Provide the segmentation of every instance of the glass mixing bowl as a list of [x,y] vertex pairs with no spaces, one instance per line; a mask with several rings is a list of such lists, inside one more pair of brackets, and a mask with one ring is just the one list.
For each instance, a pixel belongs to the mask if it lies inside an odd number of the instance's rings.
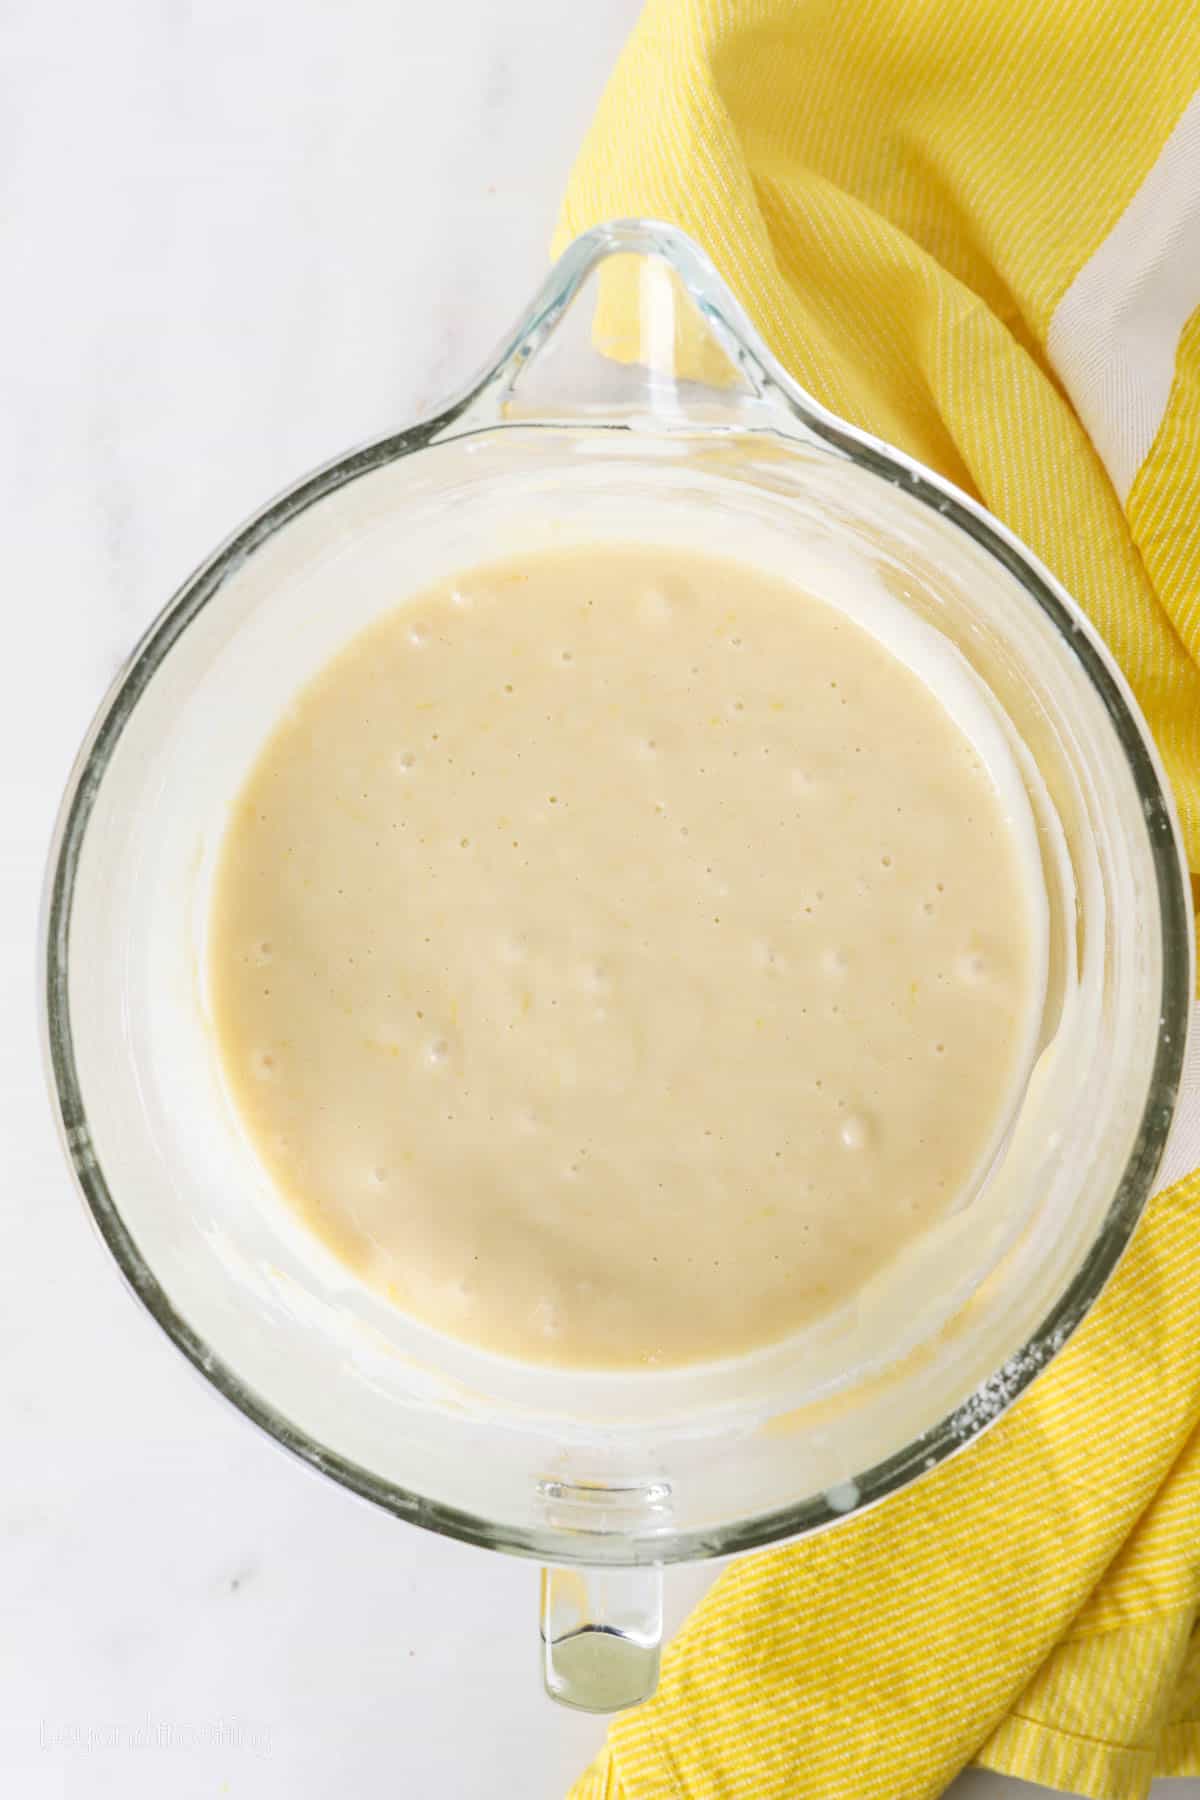
[[[555,1697],[600,1710],[643,1698],[656,1680],[662,1565],[745,1550],[825,1526],[889,1495],[974,1438],[1043,1368],[1096,1298],[1141,1214],[1170,1122],[1181,1068],[1191,976],[1190,900],[1172,806],[1154,749],[1126,685],[1077,607],[1008,531],[945,481],[824,411],[781,370],[701,252],[672,228],[633,220],[594,230],[571,246],[494,362],[468,392],[434,417],[328,464],[252,517],[184,586],[138,645],[87,734],[61,810],[47,888],[45,993],[48,1054],[66,1148],[98,1228],[139,1299],[182,1351],[237,1408],[313,1467],[406,1520],[474,1543],[542,1559],[545,1680]],[[436,578],[492,557],[608,537],[729,551],[819,588],[823,569],[853,571],[979,693],[1012,756],[1038,832],[1048,923],[1048,979],[1032,1070],[1006,1145],[979,1191],[855,1303],[783,1345],[725,1364],[646,1373],[569,1373],[497,1360],[408,1320],[356,1280],[300,1226],[266,1183],[226,1098],[206,1021],[204,962],[208,887],[228,805],[269,730],[298,688],[354,631]]]

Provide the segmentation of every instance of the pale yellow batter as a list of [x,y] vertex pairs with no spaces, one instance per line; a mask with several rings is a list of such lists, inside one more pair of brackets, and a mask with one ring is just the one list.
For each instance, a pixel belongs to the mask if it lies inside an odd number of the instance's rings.
[[209,945],[211,1007],[229,1089],[261,1161],[297,1211],[346,1263],[421,1321],[500,1353],[569,1365],[664,1365],[740,1353],[784,1337],[840,1303],[978,1180],[998,1142],[1028,1044],[1035,938],[1027,873],[989,771],[928,687],[846,615],[744,565],[629,545],[558,552],[478,570],[406,604],[357,639],[305,690],[267,744],[236,803],[218,869]]

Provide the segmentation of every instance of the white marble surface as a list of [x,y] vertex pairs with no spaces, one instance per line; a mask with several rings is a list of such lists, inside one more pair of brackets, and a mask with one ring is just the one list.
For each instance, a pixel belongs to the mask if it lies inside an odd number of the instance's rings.
[[[104,6],[9,0],[0,20],[0,150],[6,194],[0,403],[7,655],[0,666],[0,1196],[6,1252],[0,1272],[0,1791],[15,1798],[324,1800],[336,1794],[552,1800],[600,1742],[600,1725],[555,1709],[541,1696],[535,1663],[535,1569],[407,1530],[291,1463],[205,1389],[129,1300],[85,1221],[53,1139],[35,1041],[35,924],[41,866],[53,809],[85,720],[131,641],[200,556],[258,501],[328,453],[402,422],[455,385],[487,351],[538,278],[564,173],[638,0],[450,0],[420,8],[400,0],[112,0]],[[957,1800],[1033,1792],[979,1775],[953,1789]],[[707,1578],[692,1570],[671,1583],[676,1619]]]

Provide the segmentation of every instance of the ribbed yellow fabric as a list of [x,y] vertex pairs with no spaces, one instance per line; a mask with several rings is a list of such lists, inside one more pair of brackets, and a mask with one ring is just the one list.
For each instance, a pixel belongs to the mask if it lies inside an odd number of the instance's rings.
[[1196,577],[1200,345],[1195,328],[1185,335],[1171,415],[1125,513],[1044,352],[1052,310],[1144,179],[1176,119],[1200,84],[1200,6],[1189,0],[854,0],[651,0],[608,88],[571,179],[557,242],[607,218],[637,214],[674,220],[704,244],[781,360],[824,404],[927,462],[979,497],[1033,547],[1088,610],[1118,657],[1157,737],[1176,791],[1192,866],[1200,869],[1200,595]]
[[[1190,320],[1181,338],[1170,401],[1151,453],[1136,478],[1127,502],[1130,528],[1148,574],[1188,656],[1200,666],[1200,310]],[[1173,769],[1196,757],[1192,723],[1174,712],[1169,704],[1156,707],[1153,722],[1160,745]],[[1200,763],[1192,762],[1194,781],[1200,789]]]
[[1200,1581],[1200,1173],[1157,1196],[1116,1278],[1076,1337],[1019,1405],[970,1451],[865,1516],[804,1544],[737,1563],[723,1576],[667,1652],[659,1693],[649,1704],[616,1720],[605,1752],[572,1791],[576,1800],[929,1800],[969,1761],[1101,1800],[1141,1800],[1154,1773],[1200,1773],[1200,1658],[1195,1637]]
[[[705,245],[779,357],[822,402],[934,466],[981,498],[1034,548],[1086,607],[1120,660],[1154,730],[1176,790],[1193,868],[1200,868],[1200,313],[1184,329],[1166,410],[1123,508],[1045,352],[1057,303],[1137,192],[1200,81],[1200,6],[1190,0],[751,0],[651,0],[613,76],[571,181],[558,242],[603,219],[637,214],[676,221]],[[657,1697],[614,1723],[607,1749],[572,1791],[586,1800],[927,1800],[970,1761],[1103,1800],[1140,1800],[1154,1775],[1200,1772],[1200,1173],[1159,1194],[1110,1288],[1074,1340],[1011,1413],[975,1447],[880,1508],[810,1541],[734,1565],[669,1648]]]

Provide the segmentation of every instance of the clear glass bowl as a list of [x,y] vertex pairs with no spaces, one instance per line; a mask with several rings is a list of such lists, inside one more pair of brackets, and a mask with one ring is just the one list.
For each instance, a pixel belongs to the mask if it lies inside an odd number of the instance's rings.
[[[247,1416],[311,1465],[404,1519],[475,1543],[543,1559],[546,1681],[557,1698],[597,1708],[626,1704],[650,1691],[657,1667],[658,1571],[664,1563],[746,1550],[818,1528],[891,1494],[973,1438],[1013,1400],[1063,1343],[1103,1287],[1142,1211],[1173,1113],[1191,988],[1190,898],[1171,801],[1148,734],[1123,680],[1073,601],[1007,530],[945,481],[824,411],[781,370],[701,252],[672,228],[634,220],[594,230],[570,247],[497,359],[467,393],[426,422],[343,457],[300,482],[250,520],[185,584],[134,651],[86,738],[62,806],[47,885],[45,998],[48,1056],[66,1147],[90,1210],[133,1291],[186,1356]],[[849,1310],[775,1349],[723,1365],[646,1374],[564,1374],[495,1360],[405,1319],[336,1264],[270,1191],[226,1101],[206,1022],[204,967],[208,883],[227,808],[264,737],[299,685],[355,630],[433,579],[492,556],[607,537],[716,548],[818,583],[830,563],[867,573],[986,694],[994,727],[1005,735],[1038,825],[1049,918],[1050,976],[1035,1065],[1006,1149],[980,1193]]]

